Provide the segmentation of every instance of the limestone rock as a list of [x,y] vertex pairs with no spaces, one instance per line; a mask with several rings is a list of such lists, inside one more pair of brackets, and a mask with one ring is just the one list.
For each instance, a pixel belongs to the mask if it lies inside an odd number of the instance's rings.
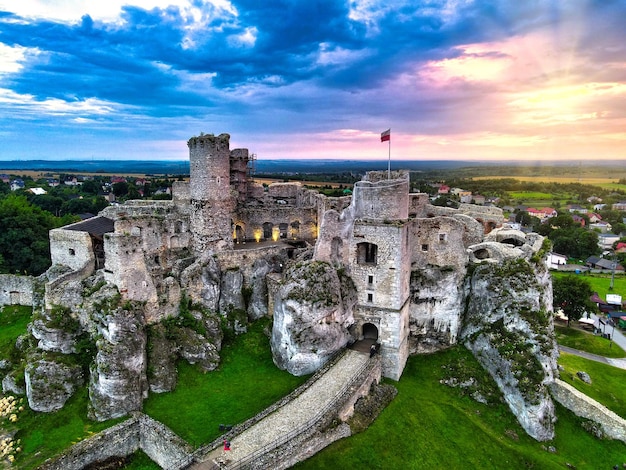
[[27,364],[25,371],[26,394],[30,408],[35,411],[46,412],[52,412],[61,409],[69,398],[73,395],[77,388],[84,384],[84,380],[81,367],[77,365],[70,365],[63,363],[40,359]]
[[468,302],[462,335],[465,344],[495,380],[510,408],[528,434],[539,441],[551,440],[554,436],[555,409],[547,386],[553,382],[557,368],[556,361],[558,352],[554,338],[554,329],[551,312],[546,311],[546,296],[551,296],[551,290],[543,283],[545,279],[541,269],[535,270],[525,259],[503,259],[502,264],[482,263],[476,267],[470,281]]
[[243,275],[239,269],[230,269],[222,273],[220,288],[219,311],[224,315],[234,310],[245,310],[245,305],[242,292],[243,284]]
[[220,357],[217,348],[204,337],[198,333],[189,328],[177,328],[175,334],[179,355],[191,364],[198,364],[205,371],[215,370],[219,364]]
[[247,310],[248,317],[252,322],[267,315],[267,299],[268,293],[265,278],[266,275],[273,270],[271,265],[266,259],[259,259],[254,262],[252,268],[252,272],[250,276],[250,284],[251,292]]
[[60,352],[64,354],[69,354],[75,352],[75,342],[77,337],[81,332],[80,322],[75,318],[75,314],[66,307],[56,306],[51,309],[39,311],[30,325],[29,328],[31,335],[38,340],[38,348],[45,351]]
[[92,366],[89,387],[91,401],[90,418],[100,421],[123,416],[129,412],[141,410],[143,400],[146,396],[148,387],[146,373],[146,334],[143,322],[143,318],[140,310],[118,308],[101,316],[98,326],[99,333],[103,336],[96,343],[98,351],[95,362]]
[[12,373],[5,376],[2,380],[2,392],[6,394],[13,394],[22,395],[26,393],[26,390],[22,380],[18,381],[14,373]]
[[157,393],[169,392],[175,389],[177,382],[177,376],[176,363],[177,357],[175,344],[166,337],[166,330],[162,323],[149,326],[148,333],[149,342],[148,349],[148,378],[150,391]]
[[589,374],[583,371],[578,371],[576,375],[582,381],[588,384],[591,384],[592,382],[591,378],[590,378]]
[[461,325],[461,314],[464,303],[464,283],[465,269],[450,270],[435,266],[431,266],[412,272],[410,281],[411,303],[409,307],[410,325],[411,333],[409,339],[411,353],[431,353],[447,347],[451,344],[456,344]]
[[285,369],[294,375],[303,375],[311,373],[319,368],[337,351],[346,346],[350,337],[348,328],[353,322],[353,308],[356,303],[356,290],[350,278],[327,263],[318,261],[309,261],[294,265],[286,271],[283,282],[276,295],[271,345],[274,361],[279,368]]
[[217,312],[219,308],[221,272],[214,256],[207,256],[197,260],[181,272],[180,283],[184,286],[188,296],[201,304],[209,310]]

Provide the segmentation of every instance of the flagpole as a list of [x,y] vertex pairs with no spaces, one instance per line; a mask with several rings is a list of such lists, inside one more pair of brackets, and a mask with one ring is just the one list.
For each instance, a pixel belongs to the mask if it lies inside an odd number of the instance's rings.
[[388,180],[392,179],[390,177],[390,155],[391,139],[389,139],[388,142]]

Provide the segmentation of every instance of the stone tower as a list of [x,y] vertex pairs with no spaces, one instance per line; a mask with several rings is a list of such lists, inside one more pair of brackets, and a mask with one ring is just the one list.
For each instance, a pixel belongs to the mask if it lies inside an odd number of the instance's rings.
[[222,134],[218,136],[201,134],[200,136],[189,139],[188,144],[190,155],[190,176],[191,230],[193,234],[193,248],[196,255],[200,256],[208,250],[215,249],[232,248],[233,244],[231,221],[235,202],[230,185],[230,163],[229,134]]
[[408,198],[409,190],[408,172],[393,172],[389,180],[386,172],[369,172],[366,180],[355,184],[353,198],[355,220],[350,245],[350,271],[358,292],[358,301],[355,314],[359,337],[373,339],[380,343],[384,375],[396,380],[400,378],[408,356],[410,273],[411,254],[409,244]]

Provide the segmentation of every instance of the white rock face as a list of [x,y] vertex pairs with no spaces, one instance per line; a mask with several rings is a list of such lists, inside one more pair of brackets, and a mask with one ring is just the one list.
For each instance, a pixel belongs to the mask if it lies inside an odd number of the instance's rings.
[[80,366],[72,366],[42,359],[28,364],[25,370],[26,393],[29,406],[32,410],[42,412],[52,412],[61,409],[69,398],[73,395],[77,388],[83,385],[84,381],[81,368]]
[[95,362],[92,368],[89,387],[91,402],[90,417],[100,421],[122,416],[131,411],[138,411],[142,409],[142,403],[147,393],[148,385],[146,374],[146,333],[141,312],[119,308],[102,316],[99,331],[103,338],[96,342],[98,350]]
[[337,351],[346,346],[350,338],[348,327],[354,322],[352,310],[356,302],[356,292],[350,279],[327,263],[316,261],[308,261],[295,265],[286,272],[282,285],[276,297],[271,345],[274,361],[279,368],[285,369],[294,375],[303,375],[311,373],[318,369]]
[[464,289],[463,282],[465,274],[464,269],[442,271],[439,267],[432,267],[414,272],[411,277],[411,303],[409,307],[411,336],[409,337],[411,354],[420,353],[432,353],[457,343],[461,322],[461,314],[464,302]]
[[554,436],[555,409],[547,387],[553,382],[557,369],[556,360],[558,354],[555,341],[551,312],[546,309],[547,298],[551,299],[552,292],[541,269],[536,270],[525,259],[503,259],[502,264],[484,263],[476,267],[470,282],[470,289],[462,336],[465,344],[495,380],[512,412],[529,435],[540,441],[551,440]]

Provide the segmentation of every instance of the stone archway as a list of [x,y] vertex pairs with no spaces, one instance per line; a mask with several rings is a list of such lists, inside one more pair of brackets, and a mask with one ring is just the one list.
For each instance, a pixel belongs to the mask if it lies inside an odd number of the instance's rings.
[[362,333],[363,339],[370,339],[375,341],[375,343],[378,339],[379,332],[377,326],[371,323],[365,323],[362,327]]

